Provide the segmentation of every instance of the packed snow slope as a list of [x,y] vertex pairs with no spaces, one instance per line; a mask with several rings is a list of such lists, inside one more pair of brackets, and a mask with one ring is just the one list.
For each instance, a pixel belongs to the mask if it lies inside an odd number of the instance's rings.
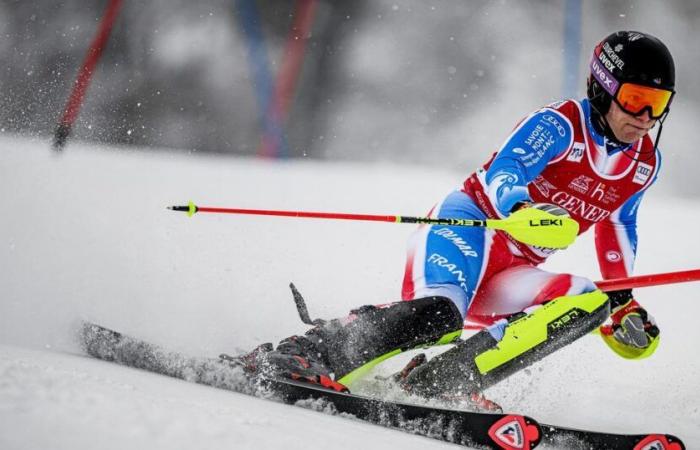
[[[166,206],[194,201],[200,205],[389,214],[422,215],[444,194],[458,185],[471,168],[448,171],[380,165],[333,164],[314,161],[267,161],[155,151],[139,151],[72,143],[64,154],[51,153],[47,142],[16,137],[0,138],[0,287],[0,448],[5,449],[232,449],[454,448],[446,444],[349,420],[170,379],[86,358],[73,339],[77,321],[83,317],[183,352],[212,356],[222,352],[232,353],[303,331],[286,285],[293,280],[306,297],[313,317],[334,317],[362,304],[398,300],[406,239],[414,227],[409,225],[202,214],[192,217],[166,210]],[[622,432],[668,432],[682,437],[691,449],[700,445],[700,421],[698,296],[700,283],[637,290],[637,298],[658,318],[663,340],[656,354],[648,360],[631,362],[616,357],[594,336],[588,336],[487,392],[508,410],[530,414],[542,422]],[[694,237],[700,217],[698,203],[649,192],[640,211],[640,241],[637,274],[694,268],[700,266],[700,241]],[[547,270],[568,271],[599,279],[590,235],[547,263]],[[377,370],[387,372],[402,363],[393,360]]]

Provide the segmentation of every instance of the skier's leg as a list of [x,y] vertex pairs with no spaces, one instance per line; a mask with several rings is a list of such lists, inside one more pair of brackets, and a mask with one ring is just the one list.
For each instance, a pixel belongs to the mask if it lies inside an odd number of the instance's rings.
[[445,297],[427,297],[408,302],[402,301],[378,306],[367,305],[354,310],[346,317],[323,322],[302,335],[296,335],[282,340],[274,351],[271,345],[262,346],[240,359],[249,371],[268,376],[278,376],[325,384],[335,380],[346,386],[369,370],[378,363],[405,350],[418,347],[451,343],[461,335],[463,324],[462,315],[452,301]]
[[504,269],[483,282],[478,292],[471,303],[468,315],[468,321],[489,325],[500,319],[505,318],[522,311],[534,305],[541,304],[562,296],[572,296],[590,292],[596,290],[595,284],[586,278],[564,273],[554,273],[545,271],[530,265],[520,265]]
[[[494,232],[482,228],[441,226],[420,226],[409,239],[402,293],[402,299],[409,300],[437,295],[451,299],[464,317],[484,274],[491,250]],[[430,215],[439,218],[457,218],[483,220],[487,217],[474,203],[470,197],[460,191],[455,191],[449,195],[434,209],[435,213]]]
[[[493,232],[479,228],[436,226],[422,226],[415,232],[410,241],[406,276],[403,291],[403,298],[412,301],[393,303],[379,307],[367,306],[355,311],[348,320],[337,321],[343,325],[332,330],[327,326],[309,332],[325,334],[323,341],[332,343],[326,352],[331,367],[341,382],[348,383],[382,360],[401,351],[417,347],[449,342],[462,334],[464,317],[471,299],[480,281]],[[486,219],[484,215],[467,195],[460,191],[455,191],[447,196],[434,210],[434,216],[473,219]]]
[[[377,306],[365,306],[352,311],[348,317],[329,321],[314,328],[302,336],[293,336],[281,342],[277,349],[266,354],[275,369],[282,369],[281,374],[295,376],[299,374],[327,376],[332,372],[341,383],[348,383],[380,361],[410,348],[450,342],[460,335],[469,301],[477,288],[483,269],[485,243],[492,232],[476,228],[438,226],[421,228],[417,234],[422,236],[414,247],[413,266],[420,275],[411,279],[415,281],[410,302],[398,302]],[[437,216],[483,219],[483,214],[464,193],[458,191],[449,195],[437,210]]]
[[[492,277],[482,285],[480,295],[475,298],[469,313],[485,321],[491,309],[495,314],[495,323],[413,371],[407,379],[407,384],[420,394],[435,395],[445,391],[483,389],[526,367],[597,328],[609,316],[609,301],[605,294],[595,289],[594,284],[585,279],[563,274],[552,274],[530,266],[522,266],[508,269]],[[435,374],[439,374],[440,382],[436,382]]]

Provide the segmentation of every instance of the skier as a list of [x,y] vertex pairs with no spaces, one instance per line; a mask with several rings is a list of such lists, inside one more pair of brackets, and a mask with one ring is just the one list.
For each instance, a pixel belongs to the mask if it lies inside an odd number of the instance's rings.
[[[578,276],[548,272],[538,268],[555,249],[530,246],[517,241],[504,232],[479,228],[423,225],[411,236],[402,293],[403,301],[377,306],[363,306],[344,318],[320,322],[303,335],[288,337],[274,349],[269,343],[242,357],[250,370],[307,381],[340,390],[377,363],[406,349],[454,342],[460,335],[465,319],[487,328],[424,364],[419,358],[403,372],[403,386],[425,396],[462,396],[487,410],[497,407],[482,396],[481,390],[596,328],[611,349],[625,358],[645,358],[653,353],[659,342],[659,330],[653,318],[635,299],[631,290],[601,293],[590,280]],[[655,182],[660,165],[659,138],[675,92],[675,70],[671,53],[659,39],[643,32],[621,31],[607,36],[594,48],[587,85],[587,99],[564,100],[535,111],[520,122],[494,156],[432,210],[432,217],[476,219],[504,218],[520,208],[538,208],[557,216],[569,216],[579,223],[579,234],[594,226],[598,262],[604,279],[631,276],[637,247],[636,216],[644,192]],[[648,133],[658,123],[655,141]]]

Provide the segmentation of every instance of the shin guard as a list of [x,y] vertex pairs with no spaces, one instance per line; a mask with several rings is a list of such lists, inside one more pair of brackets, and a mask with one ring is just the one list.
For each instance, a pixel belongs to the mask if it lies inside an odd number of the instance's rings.
[[430,396],[459,391],[468,392],[479,391],[493,385],[598,328],[610,316],[609,298],[600,290],[584,294],[558,298],[541,306],[529,314],[521,313],[512,316],[499,334],[490,328],[481,331],[412,371],[406,380],[406,388],[420,395]]
[[444,297],[428,297],[409,301],[404,301],[378,306],[365,306],[353,311],[347,318],[331,320],[310,330],[305,336],[317,345],[329,366],[335,374],[335,379],[344,384],[348,384],[371,369],[376,364],[403,351],[422,346],[450,343],[460,336],[463,326],[463,317],[452,301]]

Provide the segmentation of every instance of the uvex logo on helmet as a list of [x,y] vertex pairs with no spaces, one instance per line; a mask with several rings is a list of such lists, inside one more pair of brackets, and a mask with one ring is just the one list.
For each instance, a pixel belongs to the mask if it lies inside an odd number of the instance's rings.
[[603,89],[611,95],[615,95],[619,86],[618,81],[612,76],[611,72],[596,59],[594,58],[591,62],[590,69],[591,67],[591,75],[599,82]]

